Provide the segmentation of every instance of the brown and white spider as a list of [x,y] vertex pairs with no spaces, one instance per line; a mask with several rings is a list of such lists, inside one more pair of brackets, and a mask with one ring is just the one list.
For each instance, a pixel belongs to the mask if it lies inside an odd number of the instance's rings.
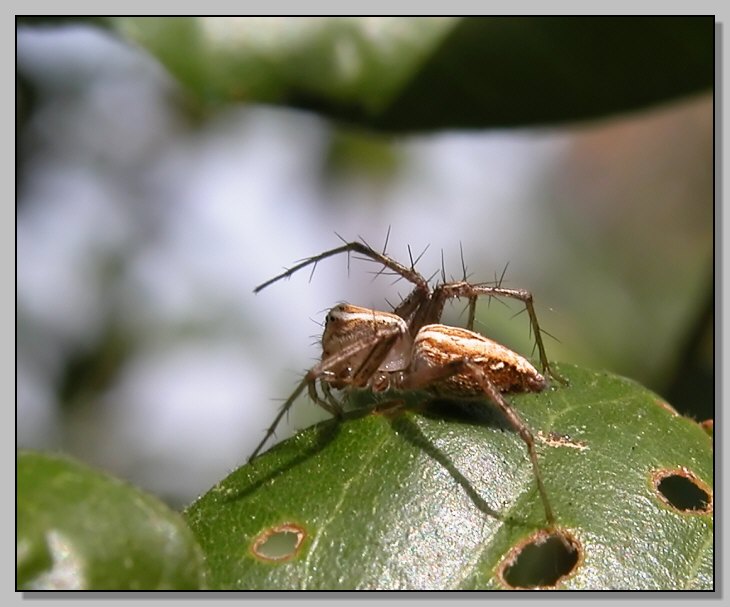
[[[497,284],[473,284],[466,281],[444,282],[431,288],[425,278],[415,270],[414,262],[408,267],[373,249],[365,242],[350,242],[307,259],[255,288],[257,292],[305,267],[337,254],[356,252],[379,264],[414,284],[413,291],[390,313],[340,303],[328,312],[322,339],[322,359],[305,376],[284,404],[249,460],[254,459],[272,435],[283,417],[306,388],[312,400],[336,417],[343,416],[343,407],[330,390],[369,389],[376,393],[391,390],[423,390],[439,396],[458,398],[487,398],[494,403],[525,442],[548,524],[553,527],[555,520],[540,471],[532,433],[501,393],[521,391],[542,391],[549,383],[529,361],[511,350],[473,331],[477,298],[484,295],[518,299],[524,303],[534,332],[543,372],[563,382],[550,366],[544,348],[531,294],[526,290],[502,288],[500,280]],[[446,301],[453,298],[468,298],[469,316],[467,329],[439,324]]]

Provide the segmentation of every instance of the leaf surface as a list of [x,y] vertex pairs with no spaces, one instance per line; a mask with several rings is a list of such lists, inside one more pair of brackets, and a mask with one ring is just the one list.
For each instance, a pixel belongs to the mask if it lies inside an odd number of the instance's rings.
[[157,499],[125,483],[65,457],[32,452],[20,452],[17,464],[18,491],[17,496],[18,525],[17,534],[17,588],[25,590],[58,589],[85,590],[195,589],[203,586],[203,558],[201,550],[183,519]]
[[[307,429],[237,470],[192,505],[185,513],[205,552],[211,571],[211,585],[220,588],[263,589],[479,589],[506,587],[501,572],[512,549],[545,527],[544,515],[524,443],[487,402],[461,404],[433,400],[414,393],[404,410],[381,402],[378,412],[357,409],[340,422],[332,420]],[[676,589],[713,587],[712,443],[698,424],[675,414],[659,397],[628,379],[564,365],[559,370],[570,379],[570,387],[554,387],[542,393],[508,396],[535,434],[541,469],[560,528],[580,544],[579,561],[557,585],[562,588]],[[665,471],[688,471],[707,491],[708,507],[682,513],[666,502],[657,490],[655,479]]]

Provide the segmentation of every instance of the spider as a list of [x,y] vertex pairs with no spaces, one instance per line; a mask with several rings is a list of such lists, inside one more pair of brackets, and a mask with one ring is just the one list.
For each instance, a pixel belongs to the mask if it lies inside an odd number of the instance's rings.
[[[392,312],[373,310],[344,303],[336,305],[327,314],[321,342],[323,351],[321,361],[309,370],[282,407],[249,459],[253,460],[271,437],[282,418],[306,388],[313,401],[338,418],[343,415],[343,404],[332,394],[332,390],[370,389],[374,392],[422,390],[440,396],[456,398],[488,398],[502,413],[525,443],[548,524],[554,527],[555,519],[541,475],[532,432],[501,393],[521,391],[542,391],[549,382],[527,359],[473,330],[477,298],[482,295],[515,298],[524,303],[534,332],[543,372],[561,382],[566,382],[550,366],[545,351],[531,293],[525,290],[502,288],[501,282],[473,284],[464,280],[451,282],[443,282],[431,288],[428,280],[415,270],[415,261],[408,267],[375,250],[364,242],[354,241],[311,257],[256,287],[257,292],[305,267],[337,254],[354,252],[382,265],[381,273],[387,269],[412,283],[415,287]],[[446,301],[453,298],[469,298],[469,316],[466,329],[439,324]]]

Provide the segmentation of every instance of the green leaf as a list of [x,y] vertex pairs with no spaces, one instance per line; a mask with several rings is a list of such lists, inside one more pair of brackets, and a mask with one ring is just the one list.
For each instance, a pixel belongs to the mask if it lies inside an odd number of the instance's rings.
[[[408,395],[408,407],[398,409],[394,402],[381,403],[377,412],[357,409],[340,422],[331,420],[307,429],[234,472],[186,510],[186,516],[206,554],[212,587],[232,589],[475,589],[541,585],[565,588],[607,588],[640,589],[711,588],[713,584],[712,449],[711,440],[697,423],[677,415],[658,396],[625,378],[564,365],[559,370],[570,379],[569,387],[555,386],[540,394],[509,395],[510,400],[535,434],[540,466],[561,533],[580,547],[562,566],[566,575],[552,581],[519,582],[541,578],[527,569],[533,551],[539,568],[565,550],[558,540],[546,540],[544,514],[524,443],[492,407],[481,401],[469,405],[430,400],[421,394]],[[659,482],[663,476],[704,488],[688,508]],[[501,576],[521,552],[525,557],[511,572],[509,585]],[[532,537],[540,545],[521,549]]]
[[639,108],[712,88],[714,76],[714,18],[710,17],[563,17],[279,18],[121,18],[111,20],[111,26],[152,53],[203,105],[240,101],[283,104],[318,111],[332,117],[371,128],[398,131],[449,128],[477,128],[550,123],[592,118]]
[[17,463],[17,587],[24,590],[57,589],[129,590],[134,589],[195,589],[203,586],[203,557],[194,537],[180,515],[170,510],[159,500],[113,478],[65,457],[31,452],[20,452]]

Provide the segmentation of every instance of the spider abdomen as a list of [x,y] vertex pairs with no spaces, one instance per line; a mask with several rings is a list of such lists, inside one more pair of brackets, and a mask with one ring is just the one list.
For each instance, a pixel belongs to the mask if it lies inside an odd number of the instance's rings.
[[[441,368],[467,360],[478,367],[500,392],[541,391],[547,386],[546,380],[527,359],[506,347],[475,332],[465,329],[432,323],[421,328],[414,341],[411,367],[414,374],[425,366]],[[430,389],[440,394],[451,394],[457,396],[471,396],[482,395],[484,391],[479,379],[472,373],[455,373],[433,383]]]

